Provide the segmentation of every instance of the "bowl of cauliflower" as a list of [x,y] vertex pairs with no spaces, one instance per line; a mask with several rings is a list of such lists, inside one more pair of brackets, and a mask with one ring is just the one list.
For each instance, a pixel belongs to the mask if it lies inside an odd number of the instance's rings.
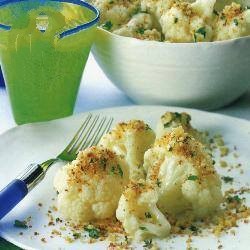
[[242,95],[249,89],[250,81],[248,76],[250,61],[250,1],[227,1],[205,0],[188,1],[182,0],[138,0],[126,1],[116,0],[112,1],[106,0],[90,0],[101,12],[101,20],[93,49],[94,56],[106,75],[116,86],[127,94],[131,99],[140,104],[162,104],[191,107],[206,109],[215,109],[228,104]]

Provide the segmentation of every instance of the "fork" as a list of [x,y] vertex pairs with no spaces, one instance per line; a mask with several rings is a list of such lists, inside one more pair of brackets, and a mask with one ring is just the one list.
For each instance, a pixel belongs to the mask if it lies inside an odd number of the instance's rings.
[[108,118],[106,117],[100,118],[100,115],[94,116],[90,113],[86,118],[81,126],[72,139],[63,151],[56,157],[48,160],[40,164],[30,164],[27,169],[0,191],[0,220],[18,204],[37,184],[41,182],[49,168],[55,163],[59,161],[71,161],[75,159],[78,153],[78,152],[91,146],[97,145],[103,134],[107,133],[110,129],[113,122],[113,118]]

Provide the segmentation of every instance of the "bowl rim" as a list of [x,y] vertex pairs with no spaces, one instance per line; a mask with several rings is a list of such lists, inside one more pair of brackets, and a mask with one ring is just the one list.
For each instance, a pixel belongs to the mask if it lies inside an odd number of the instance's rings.
[[217,46],[230,45],[237,42],[246,41],[250,43],[250,35],[242,37],[235,38],[226,40],[218,41],[205,42],[181,43],[163,42],[152,40],[141,40],[133,37],[129,37],[118,35],[102,28],[103,27],[98,26],[97,28],[98,30],[103,32],[117,39],[128,41],[128,40],[133,41],[139,44],[140,43],[147,43],[147,45],[167,47],[183,47],[181,46],[188,47],[198,47]]

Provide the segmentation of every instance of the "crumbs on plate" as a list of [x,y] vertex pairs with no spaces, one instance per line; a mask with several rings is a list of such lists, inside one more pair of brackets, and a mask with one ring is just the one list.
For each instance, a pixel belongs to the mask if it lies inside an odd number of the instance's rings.
[[[102,137],[97,146],[91,147],[80,152],[75,160],[59,169],[54,179],[54,184],[57,194],[57,198],[53,199],[46,213],[49,222],[43,226],[50,229],[50,235],[45,237],[38,232],[34,232],[34,236],[39,236],[43,244],[57,237],[63,238],[68,243],[79,241],[83,243],[93,243],[106,240],[110,242],[108,249],[133,249],[134,243],[139,242],[144,249],[160,249],[160,239],[170,240],[179,237],[184,237],[188,249],[194,249],[194,238],[198,235],[204,237],[213,234],[218,237],[218,249],[224,248],[219,239],[224,234],[236,235],[240,223],[249,224],[250,209],[246,202],[246,196],[250,191],[248,186],[236,187],[238,183],[235,176],[229,172],[244,174],[242,165],[239,161],[240,155],[236,146],[230,147],[224,140],[222,135],[218,134],[210,137],[208,132],[202,132],[194,128],[191,124],[191,116],[185,113],[167,112],[160,117],[155,131],[143,121],[133,120],[115,125],[113,129]],[[16,221],[15,226],[25,229],[27,228],[30,220]],[[218,169],[223,171],[223,176],[217,173]],[[38,209],[45,205],[38,203]]]

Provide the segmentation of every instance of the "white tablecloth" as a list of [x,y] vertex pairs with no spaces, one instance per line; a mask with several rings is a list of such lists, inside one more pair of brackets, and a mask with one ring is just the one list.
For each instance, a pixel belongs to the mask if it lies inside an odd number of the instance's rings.
[[[91,54],[86,66],[79,93],[75,109],[75,113],[83,112],[89,110],[116,106],[120,106],[133,105],[134,103],[123,93],[114,86],[106,77],[102,71],[96,63],[92,55]],[[250,120],[250,91],[236,101],[230,105],[214,112],[225,114],[245,119]],[[7,94],[5,88],[0,88],[0,133],[2,133],[8,129],[15,126],[15,123],[12,116]]]

